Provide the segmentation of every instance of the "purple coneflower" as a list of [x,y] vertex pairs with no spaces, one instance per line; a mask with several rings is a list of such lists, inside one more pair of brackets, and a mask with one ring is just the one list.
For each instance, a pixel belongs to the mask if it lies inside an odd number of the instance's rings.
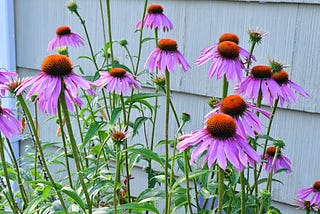
[[[278,149],[277,155],[273,168],[273,172],[277,172],[280,169],[286,169],[286,172],[289,173],[291,172],[291,162],[287,157],[283,155],[280,149]],[[275,146],[271,146],[267,148],[266,152],[263,157],[263,160],[265,160],[265,162],[263,165],[267,173],[270,173],[274,157],[275,157],[276,149],[276,147]]]
[[[243,73],[244,65],[240,58],[244,58],[247,60],[249,56],[249,52],[242,48],[238,46],[239,40],[238,35],[230,33],[226,33],[219,37],[219,43],[213,45],[206,48],[202,50],[200,55],[196,61],[196,64],[199,66],[209,61],[213,62],[208,72],[208,76],[212,77],[216,75],[217,79],[221,79],[225,74],[228,81],[240,81],[242,77]],[[255,60],[254,56],[251,57]]]
[[119,94],[127,95],[131,92],[131,88],[141,88],[140,84],[136,81],[130,73],[126,72],[126,70],[122,68],[113,68],[108,72],[100,72],[100,78],[93,83],[101,88],[103,88],[105,85],[108,92],[116,92]]
[[257,111],[261,113],[265,116],[269,118],[271,116],[269,112],[262,109],[256,106],[245,101],[241,96],[237,95],[230,95],[225,97],[221,102],[215,105],[215,108],[206,115],[206,118],[210,118],[214,114],[218,113],[222,113],[227,114],[234,118],[237,124],[237,128],[239,129],[239,133],[244,137],[246,137],[246,134],[254,138],[255,136],[254,130],[259,134],[263,133],[261,129],[262,123],[259,118],[253,111]]
[[291,104],[291,100],[295,102],[297,102],[297,98],[295,94],[296,93],[297,93],[305,97],[309,97],[308,93],[295,83],[290,80],[289,79],[288,73],[286,71],[282,70],[282,71],[274,73],[272,76],[272,80],[273,78],[280,86],[282,93],[283,96],[281,96],[279,97],[280,105],[283,106],[286,102],[289,106]]
[[317,211],[319,210],[319,205],[313,204],[310,203],[310,201],[302,199],[298,199],[294,201],[294,204],[298,206],[298,209],[304,209],[308,210]]
[[273,101],[277,98],[283,96],[281,90],[281,89],[277,82],[271,78],[272,74],[272,70],[269,66],[261,65],[256,65],[258,66],[254,66],[251,70],[251,73],[240,82],[236,91],[240,94],[244,96],[246,96],[250,99],[257,99],[259,96],[259,91],[261,90],[262,95],[262,99],[264,99],[268,101],[271,107],[273,105]]
[[312,187],[308,188],[304,188],[297,191],[297,193],[299,200],[306,200],[309,196],[313,195],[312,196],[310,200],[310,204],[320,206],[320,181],[316,181],[313,185]]
[[152,51],[145,64],[145,67],[148,67],[150,71],[154,72],[157,68],[164,73],[166,70],[166,68],[169,72],[173,72],[175,69],[177,64],[179,64],[186,73],[190,67],[190,66],[184,57],[177,48],[177,43],[174,39],[164,38],[166,39],[161,39],[158,43],[158,47],[154,50]]
[[[148,12],[144,18],[144,26],[151,29],[154,28],[160,29],[163,28],[163,31],[168,31],[173,29],[173,25],[171,21],[163,14],[163,7],[159,4],[153,4],[148,7],[147,12]],[[141,29],[142,25],[142,21],[141,20],[136,24],[136,28],[138,29]]]
[[260,156],[250,146],[245,138],[237,132],[236,123],[232,117],[228,115],[222,113],[215,114],[207,119],[204,128],[200,130],[195,131],[190,134],[182,136],[178,139],[182,141],[178,143],[177,147],[179,151],[183,151],[191,146],[196,145],[196,148],[192,151],[190,162],[194,162],[195,159],[206,150],[207,150],[203,164],[207,162],[209,167],[210,167],[214,164],[215,160],[221,168],[226,169],[227,165],[227,159],[238,171],[242,171],[244,167],[248,166],[248,162],[252,166],[254,165],[254,161],[260,162],[261,160]]
[[14,72],[0,71],[0,83],[1,87],[0,92],[0,96],[5,96],[5,90],[4,85],[10,81],[10,77],[13,78],[18,76],[18,74]]
[[36,99],[39,103],[39,107],[42,111],[47,113],[56,115],[57,111],[58,101],[60,95],[62,83],[65,85],[65,96],[67,105],[69,110],[73,111],[73,103],[81,106],[81,100],[77,96],[79,88],[86,90],[90,90],[91,87],[89,81],[88,81],[77,75],[72,71],[72,65],[71,61],[67,56],[61,55],[51,55],[43,60],[41,72],[39,74],[24,81],[21,84],[17,89],[17,95],[21,94],[28,86],[32,86],[26,97],[29,98],[34,95],[37,95]]
[[72,30],[67,26],[60,26],[60,27],[56,29],[56,36],[49,42],[48,47],[48,51],[56,49],[58,47],[68,46],[77,47],[84,45],[84,42],[80,35],[79,35],[70,31]]
[[10,139],[12,135],[15,135],[20,133],[22,126],[20,122],[14,117],[14,113],[9,109],[1,107],[0,108],[0,130],[6,138]]

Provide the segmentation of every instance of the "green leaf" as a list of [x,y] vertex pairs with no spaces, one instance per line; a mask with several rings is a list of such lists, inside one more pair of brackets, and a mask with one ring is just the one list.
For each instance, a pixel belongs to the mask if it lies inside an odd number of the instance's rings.
[[[189,179],[193,179],[194,178],[202,175],[208,172],[206,171],[208,170],[206,170],[200,169],[202,170],[198,170],[193,172],[189,175]],[[173,183],[172,190],[173,190],[178,187],[181,183],[185,182],[186,178],[185,176],[182,176],[178,178],[174,184]]]
[[86,208],[84,203],[81,198],[72,188],[68,187],[64,187],[60,190],[67,195],[77,203],[83,210],[84,212],[86,209]]
[[138,154],[145,159],[149,160],[149,159],[153,160],[157,162],[162,166],[164,167],[164,159],[162,158],[156,153],[148,149],[144,148],[128,148],[127,151],[131,151],[130,152]]
[[[258,180],[258,184],[260,184],[264,183],[268,181],[268,178],[263,178]],[[274,179],[273,177],[272,181],[280,183],[283,185],[284,185],[283,182],[277,179]]]
[[43,190],[43,199],[46,200],[51,190],[51,187],[49,186],[45,186]]
[[80,56],[76,58],[79,59],[87,59],[91,61],[92,63],[92,59],[90,57],[86,56]]
[[148,38],[144,38],[141,42],[142,45],[144,43],[151,40],[155,40],[155,38],[147,37]]
[[275,141],[275,139],[268,135],[258,135],[258,138],[265,139],[266,140]]
[[122,109],[123,108],[119,107],[117,108],[116,108],[112,111],[110,121],[111,124],[115,124],[117,119],[118,119],[122,110]]
[[160,95],[157,93],[141,93],[137,94],[134,94],[132,97],[132,98],[127,99],[125,102],[125,104],[127,104],[132,101],[133,102],[135,102],[139,100],[150,98],[159,96],[163,96],[161,95]]
[[38,196],[40,197],[35,198],[31,201],[30,201],[28,206],[24,211],[25,214],[31,214],[35,213],[35,210],[40,203],[44,200],[43,196]]
[[290,169],[287,168],[282,168],[278,170],[273,174],[277,174],[280,173],[284,171],[286,172],[286,171]]
[[165,196],[164,191],[162,189],[156,188],[149,188],[145,190],[137,197],[137,201],[140,203],[148,202],[153,201],[159,200],[164,198]]
[[154,205],[147,203],[143,203],[131,202],[133,203],[124,204],[117,207],[117,210],[121,210],[128,209],[133,210],[139,212],[148,211],[159,214],[159,212],[154,206]]
[[144,122],[148,120],[150,118],[146,117],[137,117],[134,123],[133,124],[133,136],[135,136],[137,134],[138,130]]
[[[84,138],[84,144],[85,144],[90,140],[91,140],[92,137],[95,136],[95,135],[100,129],[104,127],[105,123],[103,122],[98,122],[94,121],[96,122],[91,123],[89,128]],[[83,144],[82,146],[84,146]]]

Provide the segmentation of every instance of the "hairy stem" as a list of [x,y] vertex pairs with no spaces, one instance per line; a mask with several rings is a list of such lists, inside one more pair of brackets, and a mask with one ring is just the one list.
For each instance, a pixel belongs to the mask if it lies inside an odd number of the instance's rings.
[[68,131],[70,142],[73,154],[76,167],[79,180],[80,183],[85,196],[86,202],[87,202],[88,210],[89,214],[92,214],[92,205],[90,197],[83,176],[81,161],[78,149],[77,142],[74,136],[68,110],[65,98],[64,87],[63,83],[62,85],[59,100],[64,118],[66,122],[66,126]]

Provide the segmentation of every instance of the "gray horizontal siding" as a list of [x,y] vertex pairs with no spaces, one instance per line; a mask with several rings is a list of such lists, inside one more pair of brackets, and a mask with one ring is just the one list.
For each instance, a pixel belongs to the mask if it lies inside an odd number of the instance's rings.
[[[173,98],[178,112],[189,112],[193,118],[191,122],[186,128],[186,132],[202,127],[203,116],[210,110],[205,103],[208,96],[221,96],[221,86],[220,82],[207,78],[207,71],[210,65],[198,67],[193,64],[202,49],[217,41],[218,36],[225,32],[233,32],[238,34],[241,39],[240,45],[249,50],[248,38],[246,34],[248,27],[260,27],[268,32],[261,45],[257,45],[255,55],[258,60],[257,64],[269,63],[267,57],[274,58],[291,65],[287,70],[293,80],[304,88],[311,96],[307,99],[299,97],[299,103],[278,111],[275,120],[272,136],[283,139],[288,143],[284,153],[293,161],[293,171],[291,175],[283,174],[278,177],[285,185],[274,185],[274,199],[283,203],[291,204],[295,197],[294,191],[299,188],[311,186],[319,177],[315,168],[318,163],[318,149],[316,141],[318,135],[317,131],[320,127],[320,97],[318,97],[320,72],[320,44],[318,40],[320,33],[320,8],[319,1],[271,0],[267,4],[262,4],[257,1],[233,1],[187,0],[166,0],[158,2],[164,5],[165,12],[174,23],[175,27],[173,31],[165,34],[160,31],[160,37],[171,37],[177,40],[179,48],[190,62],[192,69],[186,74],[179,70],[172,74],[172,80]],[[75,16],[70,14],[65,8],[66,1],[16,0],[15,5],[16,14],[17,62],[19,72],[25,74],[34,74],[40,67],[43,58],[49,54],[46,50],[48,41],[54,36],[56,27],[63,25],[69,25],[73,31],[84,35],[79,22]],[[138,33],[134,33],[134,26],[141,17],[141,13],[144,1],[140,0],[111,0],[112,12],[113,37],[116,41],[124,38],[128,39],[130,49],[136,54],[137,47]],[[99,1],[87,0],[81,0],[79,4],[81,13],[86,21],[93,46],[96,51],[100,50],[104,44],[100,22]],[[88,73],[94,72],[93,66],[87,64],[85,60],[75,60],[78,55],[89,55],[88,46],[70,50],[70,55],[75,64],[81,64]],[[54,132],[46,133],[45,130],[55,130],[55,126],[43,127],[42,137],[51,140],[55,139]],[[122,50],[116,47],[116,58],[129,65]],[[152,49],[151,41],[142,53],[142,65]],[[293,207],[283,206],[283,213],[296,213]],[[152,36],[152,32],[145,30],[145,37]],[[164,119],[164,113],[160,110],[159,120]],[[156,138],[160,140],[163,136],[159,134]],[[158,152],[163,152],[161,147]]]

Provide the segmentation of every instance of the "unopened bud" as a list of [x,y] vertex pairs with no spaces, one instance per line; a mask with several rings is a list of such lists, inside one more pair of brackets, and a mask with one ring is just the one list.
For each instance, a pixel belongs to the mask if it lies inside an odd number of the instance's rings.
[[71,1],[67,6],[67,7],[71,13],[73,12],[77,12],[78,7],[76,3],[77,2]]
[[259,195],[260,193],[260,197],[264,200],[268,200],[270,198],[271,194],[268,190],[264,189],[261,189]]
[[188,113],[183,112],[181,115],[181,118],[183,122],[187,122],[190,121],[191,117]]
[[68,47],[66,46],[62,46],[64,47],[59,47],[57,48],[57,52],[61,55],[69,56],[68,55]]
[[119,44],[122,46],[126,46],[128,44],[127,40],[123,39],[119,41]]
[[214,97],[210,97],[207,102],[208,104],[211,108],[215,108],[215,106],[222,100],[220,98]]

